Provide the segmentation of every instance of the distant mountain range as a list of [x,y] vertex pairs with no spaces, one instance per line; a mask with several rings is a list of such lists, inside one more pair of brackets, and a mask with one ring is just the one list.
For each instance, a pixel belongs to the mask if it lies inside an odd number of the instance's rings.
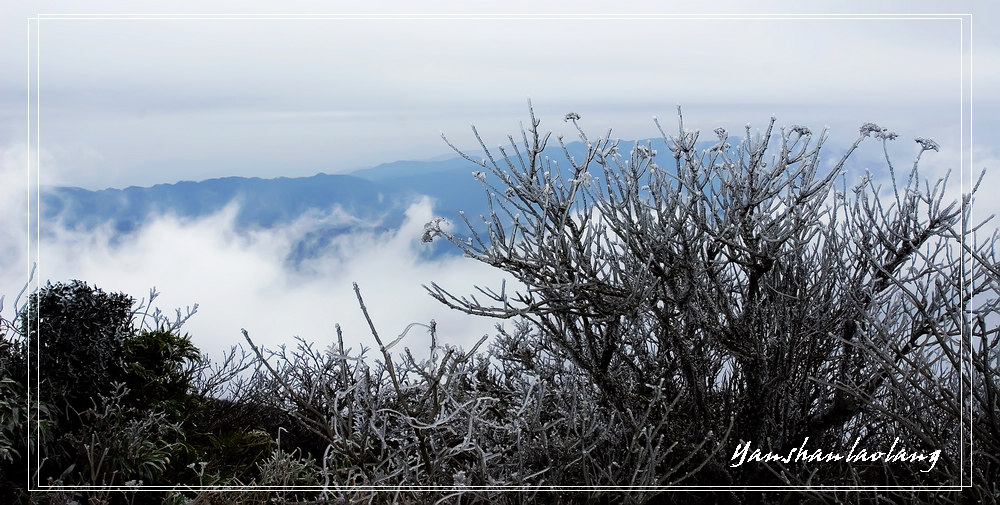
[[[440,161],[398,161],[346,174],[318,174],[310,177],[262,179],[258,178],[230,177],[119,189],[88,190],[75,187],[47,187],[42,189],[40,199],[42,234],[56,225],[81,232],[108,226],[115,241],[139,230],[147,220],[162,215],[172,215],[182,219],[196,219],[217,213],[233,201],[240,204],[235,220],[236,229],[269,228],[288,224],[309,212],[326,213],[338,208],[356,219],[347,224],[322,225],[305,233],[290,252],[289,261],[295,264],[320,252],[338,234],[359,231],[383,231],[397,228],[402,222],[407,207],[425,195],[434,199],[436,214],[460,223],[459,210],[473,217],[486,212],[486,199],[481,184],[471,174],[479,169],[476,165],[457,156]],[[564,157],[557,146],[548,148],[547,154],[557,159]],[[584,147],[577,142],[569,148],[576,155],[582,154]],[[433,247],[430,254],[441,254],[455,248]]]
[[[435,200],[437,214],[453,220],[459,218],[459,209],[474,214],[484,207],[485,199],[481,186],[471,175],[476,166],[461,158],[435,162],[398,161],[348,174],[319,174],[309,177],[263,179],[242,177],[230,177],[119,189],[88,190],[76,187],[44,187],[40,195],[40,212],[42,233],[57,227],[86,232],[105,226],[111,230],[113,240],[119,240],[139,230],[149,220],[165,214],[192,220],[216,214],[232,202],[239,204],[235,220],[237,230],[278,227],[289,224],[308,213],[322,215],[337,209],[355,219],[330,225],[318,224],[318,228],[307,231],[290,253],[289,261],[296,263],[317,253],[339,234],[361,231],[379,232],[397,228],[403,221],[406,209],[425,195]],[[447,248],[435,247],[434,255]]]
[[[72,187],[48,187],[41,190],[40,203],[42,228],[57,225],[80,231],[89,231],[102,226],[109,226],[117,240],[140,229],[147,220],[159,215],[173,215],[183,219],[195,219],[217,213],[233,201],[240,203],[235,222],[238,229],[269,228],[288,224],[309,212],[326,213],[337,208],[356,218],[349,223],[322,225],[305,233],[289,253],[289,262],[296,265],[303,260],[318,254],[339,234],[358,231],[381,231],[395,229],[403,222],[405,209],[425,194],[435,201],[435,214],[461,224],[460,210],[472,218],[487,213],[486,198],[481,185],[471,174],[482,169],[471,162],[457,156],[440,161],[398,161],[341,175],[319,174],[309,177],[263,179],[259,178],[229,177],[192,182],[93,191]],[[638,141],[644,145],[650,141],[661,166],[671,166],[674,160],[663,139]],[[569,167],[562,149],[554,139],[543,154],[558,162],[562,171]],[[586,149],[580,142],[567,145],[569,154],[580,159]],[[458,251],[446,244],[438,244],[428,252],[433,255]],[[636,141],[621,141],[618,150],[626,157]],[[701,147],[709,147],[714,142],[705,142]]]

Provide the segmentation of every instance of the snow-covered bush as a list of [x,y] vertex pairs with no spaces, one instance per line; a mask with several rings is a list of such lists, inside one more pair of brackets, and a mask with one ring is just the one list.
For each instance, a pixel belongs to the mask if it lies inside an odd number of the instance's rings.
[[[997,233],[983,239],[969,218],[973,194],[956,203],[945,199],[947,180],[927,181],[919,173],[920,155],[939,146],[920,137],[913,167],[901,175],[885,152],[885,173],[849,187],[845,163],[867,137],[884,145],[899,136],[873,123],[864,124],[856,141],[832,164],[823,163],[825,131],[817,135],[802,125],[777,129],[773,118],[764,130],[735,141],[721,128],[713,142],[698,144],[699,132],[686,129],[678,109],[678,131],[672,136],[659,129],[669,151],[659,153],[651,141],[625,149],[608,135],[591,140],[579,126],[579,114],[566,115],[579,133],[579,144],[551,146],[533,112],[520,137],[491,150],[473,129],[484,155],[461,154],[478,167],[490,211],[479,223],[467,218],[468,235],[442,233],[466,255],[509,273],[523,289],[479,288],[478,296],[458,296],[435,284],[428,289],[440,302],[471,314],[518,320],[527,326],[522,362],[539,373],[584,380],[594,391],[594,401],[615,415],[607,430],[620,430],[627,441],[646,433],[673,449],[667,457],[653,451],[623,462],[625,475],[659,475],[705,485],[956,486],[970,478],[969,451],[988,469],[998,468],[989,450],[996,446],[998,322]],[[811,446],[846,454],[855,442],[884,451],[901,439],[915,452],[941,451],[941,460],[930,473],[899,464],[728,464],[738,444],[748,442],[784,455],[808,439]],[[998,499],[981,474],[976,497]],[[619,487],[627,483],[608,473],[599,484]]]

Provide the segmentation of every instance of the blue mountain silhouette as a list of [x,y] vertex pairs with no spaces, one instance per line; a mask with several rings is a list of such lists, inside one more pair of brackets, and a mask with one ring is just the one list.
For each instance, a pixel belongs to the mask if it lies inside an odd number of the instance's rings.
[[[488,213],[487,198],[481,183],[472,174],[485,169],[457,155],[453,158],[436,161],[398,161],[346,174],[319,174],[309,177],[263,179],[259,178],[229,177],[192,182],[93,191],[74,187],[43,187],[40,198],[41,233],[53,226],[85,231],[109,225],[115,241],[139,230],[147,220],[163,215],[172,215],[184,219],[196,219],[217,213],[233,201],[240,205],[234,222],[238,230],[284,226],[309,212],[324,213],[339,209],[357,219],[349,223],[319,224],[303,234],[289,253],[288,261],[294,265],[319,254],[339,235],[358,231],[379,232],[397,229],[403,221],[407,207],[426,195],[434,200],[436,214],[462,226],[461,210],[474,225],[480,225],[479,215]],[[579,142],[567,144],[566,151],[553,138],[541,156],[557,163],[550,168],[560,171],[565,180],[573,176],[565,152],[581,161],[587,148]],[[673,156],[663,139],[620,141],[619,151],[626,160],[634,144],[648,145],[657,152],[656,161],[663,167],[673,167]],[[457,253],[457,248],[439,241],[428,248],[428,255]],[[503,186],[492,174],[486,174],[486,180],[502,190]],[[593,164],[591,174],[602,176],[600,167]],[[714,141],[699,142],[700,149],[713,145]],[[521,162],[508,150],[512,163],[517,165]],[[493,152],[498,163],[505,164],[499,152]],[[478,161],[483,153],[468,153]]]

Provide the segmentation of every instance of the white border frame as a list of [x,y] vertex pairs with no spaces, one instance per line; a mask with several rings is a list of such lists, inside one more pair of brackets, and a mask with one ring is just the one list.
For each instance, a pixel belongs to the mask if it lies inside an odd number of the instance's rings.
[[[972,14],[723,14],[717,15],[695,14],[631,14],[621,15],[587,14],[569,15],[563,14],[314,14],[262,15],[148,14],[40,14],[28,18],[28,126],[29,258],[33,258],[38,269],[31,283],[34,291],[38,290],[42,269],[40,249],[41,95],[40,91],[41,25],[42,20],[287,20],[414,20],[433,19],[456,20],[599,19],[616,20],[718,20],[765,19],[788,20],[806,19],[835,20],[956,20],[960,22],[961,73],[960,106],[960,184],[963,194],[971,190],[972,85],[971,80],[972,49],[971,26]],[[961,418],[961,484],[949,486],[634,486],[436,486],[259,486],[49,486],[36,482],[38,446],[29,448],[27,461],[29,473],[28,491],[303,491],[342,490],[369,491],[501,491],[516,492],[539,491],[768,491],[961,491],[972,486],[971,433],[966,434],[967,419]],[[35,367],[36,376],[28,379],[28,408],[39,381],[37,356]],[[963,332],[960,351],[964,356],[966,336]],[[964,381],[960,381],[960,397],[965,399]],[[971,330],[971,320],[963,323],[963,331]],[[974,372],[969,351],[969,372]],[[972,420],[971,401],[967,413]],[[30,362],[32,352],[29,345],[28,358]],[[41,426],[35,426],[36,436]],[[962,257],[967,258],[963,246]],[[36,420],[41,416],[36,409]],[[968,435],[969,445],[964,444]]]

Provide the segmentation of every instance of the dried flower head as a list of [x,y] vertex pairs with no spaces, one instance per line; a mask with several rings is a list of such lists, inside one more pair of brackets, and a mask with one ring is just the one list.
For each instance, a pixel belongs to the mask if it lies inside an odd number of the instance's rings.
[[873,123],[866,123],[861,126],[860,130],[860,134],[866,137],[873,133],[877,133],[882,131],[884,129]]
[[914,140],[921,146],[922,151],[933,150],[939,153],[940,145],[932,139],[919,137]]
[[861,135],[865,136],[874,135],[877,139],[893,140],[899,136],[895,133],[890,131],[886,128],[881,127],[873,123],[865,123],[860,129]]
[[448,222],[444,217],[436,217],[429,222],[425,224],[421,239],[423,243],[430,243],[439,236],[444,235],[444,231],[441,228],[442,223],[447,224]]

